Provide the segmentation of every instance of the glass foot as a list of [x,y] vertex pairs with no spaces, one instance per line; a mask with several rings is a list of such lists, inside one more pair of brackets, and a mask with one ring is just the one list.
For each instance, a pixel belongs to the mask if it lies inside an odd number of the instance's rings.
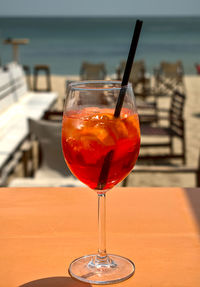
[[69,267],[69,274],[73,277],[81,281],[93,284],[108,284],[120,282],[125,280],[129,278],[134,274],[135,268],[134,263],[128,259],[120,256],[111,254],[107,256],[103,259],[99,259],[97,255],[90,255],[84,256],[74,260]]

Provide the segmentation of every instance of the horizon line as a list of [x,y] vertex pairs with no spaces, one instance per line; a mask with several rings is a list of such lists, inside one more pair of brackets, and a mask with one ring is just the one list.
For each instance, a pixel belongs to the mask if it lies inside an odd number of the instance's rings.
[[10,18],[8,17],[19,18],[41,18],[39,17],[48,18],[87,18],[110,18],[126,18],[124,17],[131,18],[144,17],[148,18],[149,17],[158,17],[156,18],[162,17],[166,17],[170,18],[177,17],[200,17],[200,13],[199,15],[195,14],[169,14],[171,15],[166,14],[162,14],[158,15],[159,14],[146,15],[148,14],[143,15],[138,14],[136,15],[0,15],[1,18],[6,18],[4,17]]

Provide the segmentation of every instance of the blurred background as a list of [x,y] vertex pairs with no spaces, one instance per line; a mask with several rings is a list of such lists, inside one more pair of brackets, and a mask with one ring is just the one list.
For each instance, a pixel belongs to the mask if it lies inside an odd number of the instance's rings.
[[0,25],[1,53],[1,61],[4,64],[11,60],[12,54],[12,48],[2,44],[2,40],[8,38],[28,38],[30,41],[28,46],[20,46],[20,63],[33,66],[37,63],[46,62],[51,66],[52,73],[60,75],[71,74],[79,74],[81,62],[86,60],[93,62],[106,62],[107,70],[109,74],[115,73],[115,70],[120,60],[125,58],[128,52],[131,39],[136,18],[141,18],[144,22],[137,57],[145,59],[147,71],[151,74],[155,66],[165,59],[171,61],[181,60],[184,65],[184,69],[187,74],[196,74],[194,63],[200,61],[199,48],[200,50],[200,39],[199,35],[200,25],[200,5],[198,1],[194,0],[189,2],[185,0],[165,1],[154,0],[148,1],[133,1],[129,0],[123,1],[95,1],[87,0],[83,3],[81,0],[69,1],[47,1],[49,0],[27,2],[22,0],[16,2],[11,0],[5,1],[1,0]]

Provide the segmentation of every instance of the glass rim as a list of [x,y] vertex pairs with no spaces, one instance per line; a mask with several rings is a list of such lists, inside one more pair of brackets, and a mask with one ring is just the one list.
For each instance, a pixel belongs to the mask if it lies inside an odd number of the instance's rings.
[[[121,85],[121,81],[113,80],[87,80],[85,81],[74,81],[68,84],[68,88],[70,88],[73,90],[77,90],[82,91],[86,90],[97,91],[101,90],[105,91],[109,90],[110,91],[117,90],[115,91],[120,91],[122,87]],[[104,85],[106,84],[120,85],[118,86],[102,87],[98,88],[94,86],[95,87],[88,86],[92,84],[104,84]],[[126,84],[128,85],[123,86],[123,88],[132,88],[132,84],[130,83]]]

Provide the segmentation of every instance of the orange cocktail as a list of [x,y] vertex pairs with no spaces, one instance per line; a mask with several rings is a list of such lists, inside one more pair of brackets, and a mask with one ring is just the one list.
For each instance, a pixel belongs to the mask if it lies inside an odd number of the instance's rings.
[[103,190],[110,189],[125,178],[127,176],[134,166],[138,157],[140,146],[140,132],[138,115],[126,108],[123,108],[119,119],[113,116],[115,110],[107,108],[105,109],[88,107],[80,110],[73,110],[64,113],[63,117],[62,138],[62,146],[65,159],[72,173],[81,181],[93,189],[97,189],[102,168],[105,163],[107,156],[111,151],[112,155],[107,163],[109,167],[108,173],[106,177],[106,181],[101,188]]
[[138,157],[140,146],[140,131],[139,122],[134,94],[131,84],[122,87],[119,81],[85,81],[80,82],[72,82],[67,85],[67,90],[63,114],[62,133],[62,147],[65,160],[73,174],[82,182],[97,192],[98,200],[98,235],[98,252],[94,254],[86,255],[80,257],[73,260],[69,267],[69,273],[72,277],[84,282],[92,284],[108,284],[120,282],[127,279],[134,274],[135,266],[131,260],[122,256],[114,254],[107,254],[106,247],[106,195],[109,190],[122,180],[130,173],[134,166]]

